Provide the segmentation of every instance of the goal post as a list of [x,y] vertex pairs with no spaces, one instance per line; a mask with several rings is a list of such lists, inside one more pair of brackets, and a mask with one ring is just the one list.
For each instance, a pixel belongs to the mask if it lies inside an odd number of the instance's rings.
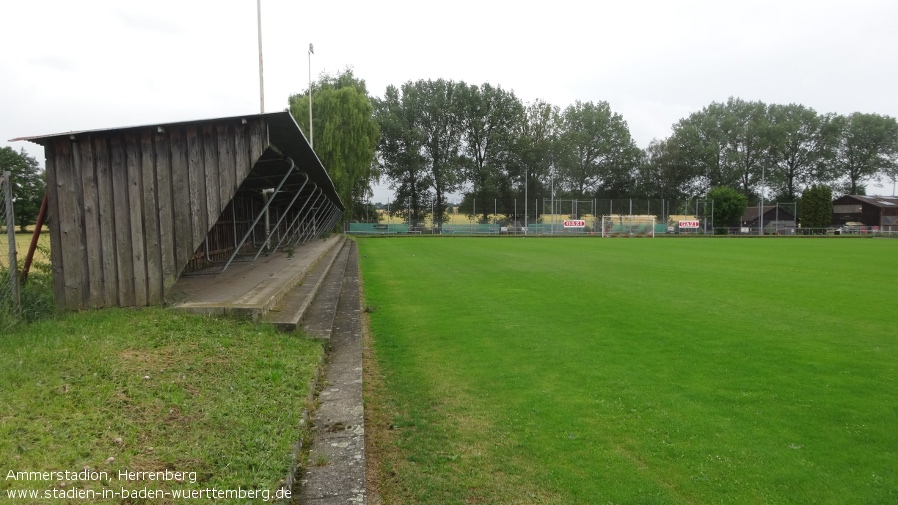
[[601,228],[602,237],[649,237],[654,238],[655,232],[656,216],[652,215],[627,215],[620,214],[616,215],[602,215]]

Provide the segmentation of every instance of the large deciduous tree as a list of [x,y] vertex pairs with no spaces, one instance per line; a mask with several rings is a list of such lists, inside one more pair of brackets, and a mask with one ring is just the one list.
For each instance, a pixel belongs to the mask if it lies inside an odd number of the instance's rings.
[[[27,225],[35,224],[46,188],[43,174],[37,160],[22,149],[18,152],[9,147],[3,147],[0,151],[0,175],[6,171],[10,172],[13,196],[13,212],[15,216],[15,222],[23,232]],[[1,227],[7,223],[0,223]]]
[[387,88],[383,99],[377,100],[375,117],[380,125],[382,135],[378,148],[379,161],[384,175],[395,192],[395,199],[400,208],[408,209],[416,215],[429,206],[430,196],[428,190],[432,185],[432,181],[423,152],[424,136],[417,124],[419,112],[412,107],[414,101],[412,100],[413,88],[401,94],[398,88],[392,85]]
[[668,139],[669,149],[677,152],[677,163],[684,172],[696,174],[699,188],[702,193],[713,187],[724,185],[729,186],[736,186],[739,179],[729,172],[727,133],[728,129],[725,123],[726,111],[724,105],[716,102],[674,123],[672,136]]
[[788,201],[795,201],[798,195],[811,185],[817,182],[829,180],[831,176],[827,171],[838,136],[838,130],[832,119],[832,115],[821,116],[813,109],[797,104],[781,105],[773,104],[768,107],[768,116],[770,128],[767,160],[769,161],[770,173],[768,184],[773,187],[778,197]]
[[696,170],[703,175],[705,188],[724,186],[739,188],[745,196],[750,196],[760,185],[765,156],[769,142],[769,128],[766,113],[766,106],[760,102],[748,102],[731,96],[725,104],[714,103],[680,121],[672,127],[674,131],[670,141],[680,155],[679,159],[684,171]]
[[766,105],[761,102],[749,102],[736,98],[730,97],[726,105],[727,116],[725,121],[727,137],[727,144],[729,152],[727,158],[731,165],[730,169],[734,174],[738,174],[739,184],[742,193],[747,197],[751,196],[756,189],[761,189],[762,184],[766,185],[764,169],[765,154],[770,141],[769,134],[769,125],[766,113]]
[[424,81],[420,80],[409,86],[415,90],[414,97],[418,99],[415,108],[421,112],[417,124],[424,138],[422,151],[430,171],[434,197],[434,207],[441,227],[443,221],[439,218],[444,214],[447,194],[459,189],[463,181],[461,170],[462,161],[460,153],[463,127],[461,102],[463,98],[458,90],[463,84],[442,79]]
[[626,123],[621,115],[612,112],[607,102],[577,102],[562,112],[562,123],[556,161],[566,188],[577,198],[590,197],[600,193],[607,197],[620,197],[628,194],[632,189],[641,153],[633,141]]
[[700,182],[701,174],[694,170],[692,166],[682,162],[682,156],[678,151],[677,145],[669,139],[661,141],[655,139],[649,145],[645,152],[636,183],[638,196],[652,198],[659,198],[667,200],[677,200],[681,198],[690,198],[703,193]]
[[[461,168],[464,161],[462,155],[463,114],[461,84],[443,79],[404,83],[400,89],[391,86],[385,98],[379,106],[378,120],[389,120],[397,118],[398,127],[385,130],[380,149],[394,149],[392,162],[384,164],[392,186],[405,186],[410,193],[414,193],[408,203],[411,210],[410,222],[416,222],[431,210],[425,203],[431,203],[439,223],[444,213],[448,194],[459,189],[463,181]],[[408,183],[403,182],[403,177],[418,173],[419,162],[427,175],[423,177],[407,177]],[[422,195],[421,189],[433,188],[433,195]],[[383,151],[381,155],[385,162],[389,161]],[[433,197],[425,199],[421,196]]]
[[[463,152],[466,158],[466,178],[472,187],[470,196],[484,200],[498,198],[506,201],[504,207],[512,197],[512,183],[518,177],[514,170],[517,166],[510,161],[513,156],[518,126],[523,119],[524,109],[523,105],[514,93],[486,83],[479,86],[458,83],[459,102],[462,108],[461,113]],[[484,205],[484,217],[488,213]]]
[[[314,150],[331,177],[339,195],[347,209],[344,219],[349,219],[357,203],[363,201],[370,190],[371,183],[379,177],[374,155],[380,136],[379,126],[374,117],[374,108],[368,96],[365,81],[354,76],[350,68],[335,76],[326,75],[313,85],[312,99],[314,128]],[[304,131],[309,132],[309,90],[302,94],[294,94],[289,97],[289,109]]]
[[834,119],[841,133],[835,152],[833,167],[835,174],[844,180],[846,190],[851,194],[862,194],[866,183],[880,175],[891,173],[898,163],[898,122],[892,117],[875,114],[854,113],[847,117],[841,116]]

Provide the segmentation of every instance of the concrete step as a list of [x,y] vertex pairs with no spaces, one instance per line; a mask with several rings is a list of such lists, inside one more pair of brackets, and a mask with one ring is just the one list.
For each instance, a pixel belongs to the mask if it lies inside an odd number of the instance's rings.
[[308,460],[310,464],[303,470],[299,485],[298,503],[312,505],[367,504],[366,477],[362,361],[362,316],[359,281],[357,244],[347,240],[348,259],[342,278],[342,287],[334,319],[324,377],[317,401],[319,406],[314,415],[315,436],[311,444]]
[[271,324],[283,331],[291,332],[296,330],[311,306],[333,265],[346,245],[346,241],[344,238],[340,245],[332,248],[326,252],[314,266],[306,274],[301,283],[286,291],[276,304],[262,316],[261,321],[267,324]]
[[343,287],[344,277],[354,242],[347,240],[344,244],[342,249],[330,269],[301,322],[301,327],[306,334],[315,338],[330,339]]
[[281,301],[296,285],[307,282],[307,276],[331,253],[335,254],[346,238],[341,236],[334,236],[324,240],[316,240],[298,247],[293,255],[278,251],[270,256],[264,256],[253,262],[235,262],[225,271],[219,272],[217,267],[205,275],[200,273],[182,276],[171,289],[173,297],[181,299],[172,303],[173,307],[191,312],[217,315],[226,314],[240,315],[258,321]]

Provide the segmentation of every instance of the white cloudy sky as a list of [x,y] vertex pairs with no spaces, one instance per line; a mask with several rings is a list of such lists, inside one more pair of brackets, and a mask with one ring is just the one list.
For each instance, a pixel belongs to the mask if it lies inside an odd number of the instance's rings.
[[[622,0],[608,1],[556,0],[552,2],[458,0],[451,2],[261,0],[266,112],[285,109],[288,95],[308,87],[308,44],[314,42],[311,73],[337,72],[350,65],[367,82],[370,94],[381,96],[387,85],[420,79],[443,78],[479,84],[487,81],[513,91],[526,102],[541,98],[564,108],[575,100],[606,101],[626,119],[638,144],[645,148],[651,139],[668,137],[672,123],[713,102],[732,96],[772,103],[800,103],[825,113],[871,112],[898,117],[898,3],[893,0]],[[260,110],[256,0],[1,0],[4,21],[0,39],[0,141],[43,159],[42,149],[32,143],[4,141],[23,136],[254,113]],[[892,194],[891,181],[882,188],[870,187],[867,191]],[[380,190],[375,199],[386,200],[388,194]]]

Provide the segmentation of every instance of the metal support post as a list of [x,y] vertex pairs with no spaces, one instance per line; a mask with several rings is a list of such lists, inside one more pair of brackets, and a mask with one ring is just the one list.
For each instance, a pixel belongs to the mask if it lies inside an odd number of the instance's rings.
[[[302,173],[305,179],[301,186],[292,199],[284,211],[280,213],[280,216],[275,225],[274,230],[279,230],[280,225],[287,214],[292,207],[309,180],[308,174]],[[274,231],[270,231],[263,242],[268,244]],[[251,261],[255,261],[263,250],[261,246]],[[279,246],[283,238],[282,236],[278,243]],[[276,247],[270,251],[273,252],[278,248]]]
[[295,167],[295,164],[291,158],[287,157],[286,160],[290,162],[290,167],[287,171],[266,203],[257,215],[247,231],[243,236],[241,240],[230,256],[225,264],[220,270],[212,272],[198,272],[192,274],[194,275],[219,273],[225,271],[233,261],[239,252],[246,240],[251,235],[253,230],[267,210],[272,200],[279,192],[281,188],[291,174]]
[[342,215],[342,212],[335,204],[332,209],[331,213],[325,220],[325,225],[321,228],[324,234],[327,230],[331,230],[336,224]]
[[[279,248],[284,239],[291,235],[293,228],[302,215],[308,205],[312,200],[316,191],[320,194],[315,199],[317,200],[324,192],[318,187],[316,183],[312,182],[314,188],[309,196],[305,201],[285,231],[284,235],[278,243],[276,248]],[[298,232],[296,232],[297,236]]]
[[293,244],[301,243],[302,238],[305,233],[306,221],[308,217],[313,216],[315,207],[324,196],[324,192],[319,187],[319,194],[311,204],[308,210],[305,214],[300,213],[295,220],[298,224],[294,233],[296,238],[293,240]]
[[303,235],[299,244],[304,244],[319,236],[320,222],[322,217],[326,215],[330,210],[328,206],[331,203],[325,200],[317,209],[312,208],[312,220],[311,218],[312,229]]

